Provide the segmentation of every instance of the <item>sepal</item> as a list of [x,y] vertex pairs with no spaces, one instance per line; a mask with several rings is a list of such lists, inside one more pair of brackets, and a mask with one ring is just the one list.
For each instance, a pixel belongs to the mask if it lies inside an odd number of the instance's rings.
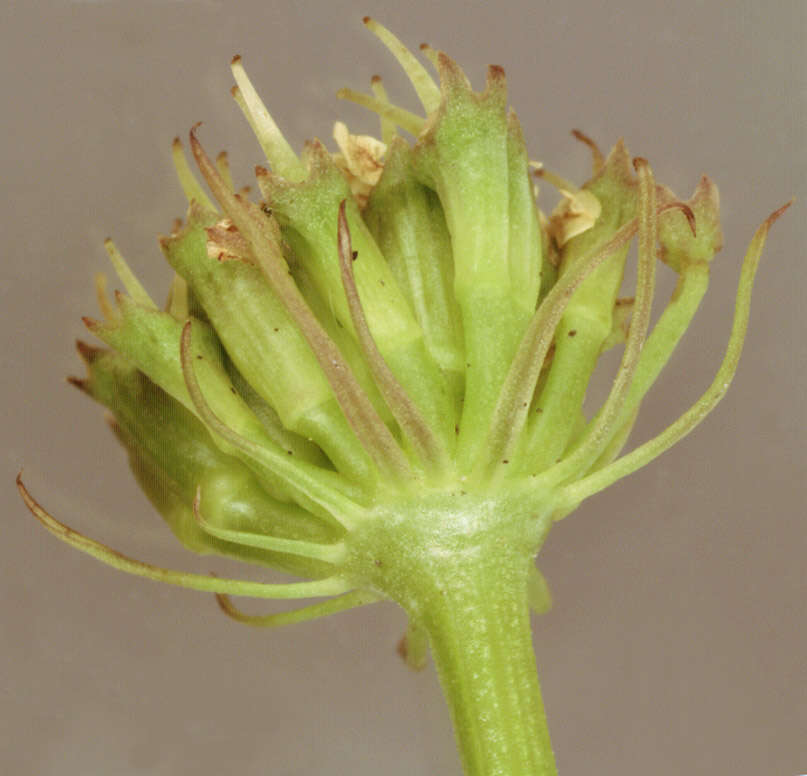
[[[535,308],[539,289],[539,266],[525,267],[539,249],[537,217],[529,184],[527,159],[515,119],[508,114],[506,80],[502,67],[490,66],[485,91],[475,94],[460,67],[442,52],[437,57],[442,99],[439,108],[429,116],[414,148],[414,168],[419,179],[437,193],[446,219],[454,261],[454,293],[461,312],[465,351],[465,399],[459,430],[460,467],[470,466],[483,442],[504,378]],[[526,255],[515,247],[524,236],[523,229],[537,237]]]
[[262,400],[276,411],[285,427],[318,443],[337,467],[355,476],[367,471],[368,462],[349,428],[330,387],[308,343],[283,303],[268,285],[261,271],[245,252],[246,240],[231,224],[192,206],[186,227],[180,232],[161,240],[164,254],[174,269],[184,277],[207,314],[235,367]]
[[257,170],[259,186],[273,215],[284,228],[284,235],[302,266],[303,274],[311,283],[319,299],[328,301],[321,313],[325,316],[324,329],[332,328],[332,323],[347,330],[354,340],[358,339],[342,284],[337,251],[337,222],[341,203],[345,202],[345,213],[355,254],[355,279],[364,315],[377,348],[387,365],[433,429],[439,429],[443,438],[447,440],[452,430],[452,400],[438,369],[427,350],[423,333],[398,285],[395,277],[363,219],[357,203],[346,180],[322,145],[315,141],[307,145],[304,157],[310,172],[305,181],[298,183],[289,182],[261,168]]
[[[723,236],[720,222],[719,207],[719,196],[717,187],[707,176],[703,176],[699,182],[687,204],[694,215],[696,228],[694,236],[684,219],[673,214],[661,220],[659,225],[660,259],[679,274],[686,272],[689,266],[700,263],[709,264],[723,245]],[[659,200],[662,204],[676,199],[675,195],[665,187],[660,193]]]
[[169,264],[186,280],[203,307],[234,364],[256,391],[275,408],[286,425],[294,429],[299,417],[330,399],[331,391],[307,343],[280,300],[272,292],[259,269],[250,259],[246,241],[229,220],[213,219],[198,208],[192,207],[189,213],[188,224],[182,231],[160,241]]
[[422,336],[390,270],[362,219],[347,181],[323,146],[317,140],[307,144],[303,157],[309,169],[309,176],[300,183],[291,182],[262,168],[256,170],[259,186],[269,208],[286,232],[291,231],[303,239],[290,238],[298,259],[305,267],[323,298],[329,299],[335,316],[340,324],[353,331],[346,300],[341,289],[336,240],[338,211],[342,201],[347,201],[347,217],[354,249],[361,258],[356,269],[357,281],[370,328],[382,354],[386,357],[393,348]]

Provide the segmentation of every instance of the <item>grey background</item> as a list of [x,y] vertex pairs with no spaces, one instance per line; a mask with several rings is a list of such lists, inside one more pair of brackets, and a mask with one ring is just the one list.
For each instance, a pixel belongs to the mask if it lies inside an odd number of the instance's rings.
[[452,53],[480,88],[487,62],[502,63],[532,154],[563,175],[584,181],[588,155],[568,134],[577,126],[608,146],[623,134],[632,152],[649,157],[659,178],[685,196],[705,170],[720,184],[726,238],[706,301],[681,349],[646,404],[636,439],[648,438],[689,405],[710,381],[727,339],[740,260],[756,224],[793,194],[802,197],[771,234],[753,301],[750,331],[735,386],[707,423],[660,461],[588,502],[553,532],[541,558],[557,603],[534,625],[538,661],[561,775],[791,774],[807,772],[805,443],[804,149],[806,4],[802,2],[443,3],[409,2],[6,2],[0,12],[2,228],[3,512],[0,548],[0,772],[11,776],[275,774],[459,774],[449,723],[432,669],[411,675],[393,652],[405,619],[392,605],[383,605],[279,631],[255,631],[225,620],[207,595],[163,587],[114,572],[49,538],[25,511],[12,485],[18,467],[47,507],[78,528],[142,558],[185,569],[236,571],[225,563],[190,557],[174,543],[135,486],[98,407],[63,383],[63,375],[83,373],[71,340],[84,334],[79,315],[97,315],[91,276],[108,268],[101,240],[110,233],[153,294],[162,299],[168,275],[154,240],[185,207],[168,158],[171,138],[202,119],[207,147],[230,149],[237,177],[245,183],[261,155],[230,96],[230,56],[239,52],[265,100],[295,146],[314,134],[329,140],[333,119],[343,115],[356,130],[375,131],[373,118],[333,97],[342,84],[363,89],[376,71],[406,106],[416,105],[394,61],[359,22],[366,12],[378,17],[413,47],[425,40]]

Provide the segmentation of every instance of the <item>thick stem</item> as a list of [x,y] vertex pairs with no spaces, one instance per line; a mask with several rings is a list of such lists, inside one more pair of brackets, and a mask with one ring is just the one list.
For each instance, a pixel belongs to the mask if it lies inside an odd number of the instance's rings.
[[518,493],[499,493],[495,497],[449,488],[420,496],[409,503],[381,504],[345,538],[349,559],[345,566],[345,575],[362,581],[357,587],[373,588],[400,604],[427,637],[449,708],[466,776],[557,776],[536,671],[529,616],[529,587],[532,559],[542,545],[552,521],[555,503],[541,505],[538,498],[525,502]]
[[420,612],[421,621],[429,636],[432,653],[453,720],[458,745],[466,776],[557,776],[541,695],[532,644],[527,594],[528,559],[503,557],[498,553],[491,557],[474,559],[470,565],[461,565],[450,578],[435,579],[435,591]]

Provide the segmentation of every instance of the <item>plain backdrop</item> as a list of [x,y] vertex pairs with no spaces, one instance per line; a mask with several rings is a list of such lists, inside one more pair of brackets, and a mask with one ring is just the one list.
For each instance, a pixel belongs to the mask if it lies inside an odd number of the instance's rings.
[[568,131],[580,127],[607,147],[623,135],[632,153],[650,158],[658,178],[686,197],[703,171],[719,182],[726,244],[714,264],[712,287],[684,343],[646,403],[634,438],[645,439],[677,417],[711,381],[728,335],[740,261],[755,227],[767,214],[794,195],[802,197],[772,231],[757,283],[746,347],[734,386],[709,421],[658,462],[592,499],[554,530],[540,558],[556,599],[554,610],[533,623],[537,659],[561,774],[791,776],[807,772],[807,518],[805,514],[805,156],[807,3],[626,0],[620,3],[363,1],[18,2],[5,0],[0,15],[0,135],[3,450],[0,471],[3,504],[0,569],[0,772],[13,776],[219,776],[459,775],[450,724],[432,668],[413,675],[394,653],[405,618],[389,604],[277,631],[255,631],[221,617],[211,597],[127,577],[67,548],[46,534],[23,508],[12,483],[19,467],[43,504],[76,527],[138,557],[188,570],[237,572],[236,565],[191,556],[176,544],[137,488],[99,409],[62,379],[83,372],[71,342],[84,334],[80,315],[97,315],[91,276],[109,271],[101,241],[110,233],[154,296],[163,299],[169,275],[155,240],[185,208],[170,162],[170,140],[202,119],[209,149],[229,148],[237,180],[247,184],[261,153],[230,97],[229,59],[237,52],[295,148],[312,135],[329,141],[333,121],[343,116],[356,131],[376,131],[373,117],[334,98],[340,85],[363,89],[380,72],[397,101],[415,109],[415,98],[393,59],[360,22],[364,13],[378,17],[414,49],[424,40],[451,53],[481,89],[486,63],[503,64],[532,155],[566,176],[585,181],[590,158]]

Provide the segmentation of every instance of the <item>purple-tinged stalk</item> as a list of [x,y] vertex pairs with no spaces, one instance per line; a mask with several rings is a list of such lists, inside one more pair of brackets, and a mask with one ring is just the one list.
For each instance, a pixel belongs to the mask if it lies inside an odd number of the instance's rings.
[[[262,201],[235,189],[225,153],[211,160],[193,127],[189,146],[208,193],[191,169],[178,138],[171,154],[190,209],[159,244],[175,274],[165,310],[159,309],[111,240],[105,246],[126,292],[107,297],[105,279],[95,281],[103,320],[84,320],[106,349],[78,343],[89,376],[70,381],[111,410],[113,431],[126,449],[136,479],[182,543],[194,552],[227,555],[287,572],[305,580],[273,585],[164,569],[123,555],[57,521],[16,481],[28,509],[58,538],[118,569],[158,581],[215,593],[222,611],[239,622],[271,627],[308,620],[381,600],[395,600],[410,617],[400,651],[411,667],[422,667],[431,651],[448,702],[465,771],[470,776],[553,776],[556,772],[531,644],[529,613],[552,605],[547,583],[533,563],[551,526],[585,499],[652,460],[694,428],[723,396],[734,374],[748,323],[751,286],[769,229],[787,206],[773,212],[757,230],[743,262],[731,338],[714,382],[698,402],[656,437],[621,456],[644,398],[689,325],[707,288],[710,263],[722,244],[716,186],[704,177],[687,203],[656,182],[648,161],[630,157],[621,140],[606,157],[586,135],[573,132],[592,152],[593,176],[580,187],[530,160],[517,115],[508,106],[504,70],[490,66],[484,91],[475,94],[461,68],[444,53],[421,46],[440,83],[398,39],[375,21],[364,20],[410,77],[424,116],[393,105],[378,75],[372,78],[370,96],[346,89],[339,93],[380,115],[382,140],[334,127],[337,153],[312,140],[299,156],[289,145],[235,56],[233,97],[253,129],[269,165],[255,168]],[[586,387],[603,351],[620,346],[623,354],[609,395],[591,418],[582,412]],[[324,599],[281,614],[246,615],[230,597]],[[675,292],[651,329],[657,258],[679,276]],[[563,199],[548,216],[537,207],[533,175],[559,189]],[[632,239],[639,240],[635,297],[619,298]]]

